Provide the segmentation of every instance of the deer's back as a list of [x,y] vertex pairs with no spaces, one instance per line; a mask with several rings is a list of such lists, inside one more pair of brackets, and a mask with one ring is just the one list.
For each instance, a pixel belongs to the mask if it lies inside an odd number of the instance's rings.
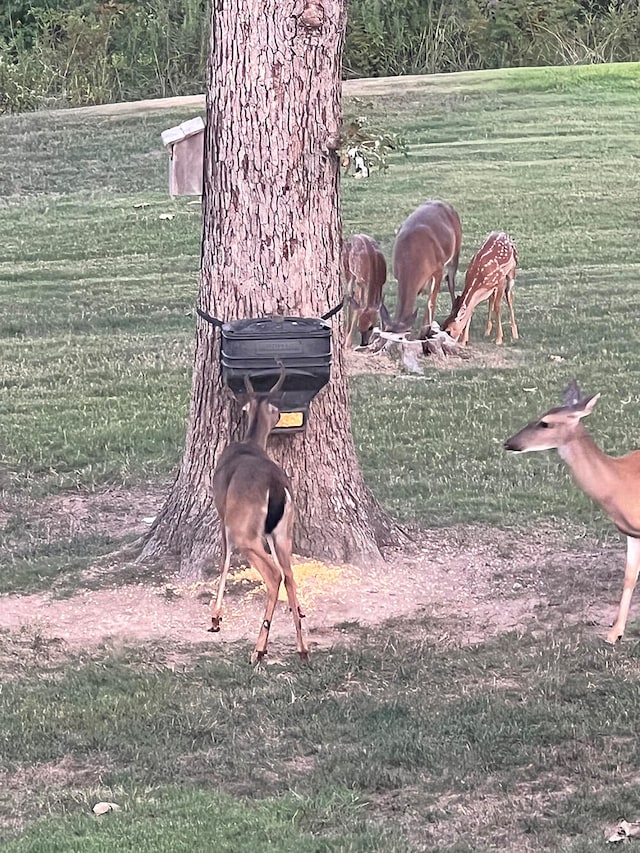
[[268,513],[267,494],[270,501],[285,505],[285,490],[292,494],[290,480],[281,467],[271,460],[263,449],[250,443],[240,442],[229,446],[223,452],[214,473],[212,484],[214,501],[217,510],[224,524],[233,521],[229,517],[238,505],[249,502],[253,505],[263,506],[265,519]]
[[502,284],[506,275],[514,271],[517,264],[517,251],[513,240],[504,232],[492,232],[483,245],[473,257],[468,267],[465,279],[465,291],[481,283],[487,288]]
[[448,261],[458,256],[460,250],[461,234],[461,224],[458,214],[452,206],[442,201],[430,201],[417,208],[405,221],[398,232],[394,246],[393,265],[394,274],[399,283],[416,276],[430,275],[442,269]]

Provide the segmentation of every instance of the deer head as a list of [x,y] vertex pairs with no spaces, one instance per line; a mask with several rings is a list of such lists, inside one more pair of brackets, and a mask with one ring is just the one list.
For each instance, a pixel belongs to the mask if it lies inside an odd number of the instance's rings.
[[464,329],[468,319],[468,306],[465,306],[462,301],[462,294],[458,294],[453,303],[451,313],[442,325],[442,330],[448,333],[452,339],[457,340]]
[[357,324],[361,339],[360,346],[364,347],[368,346],[378,315],[381,310],[381,302],[377,305],[363,307],[357,298],[353,296],[349,299],[350,306],[357,312]]
[[246,401],[242,409],[247,413],[247,425],[245,441],[253,441],[265,449],[268,436],[279,420],[280,412],[279,408],[274,402],[283,386],[286,376],[286,372],[283,362],[278,362],[280,369],[280,374],[275,384],[269,391],[257,393],[254,389],[248,374],[243,377],[246,391]]
[[524,452],[546,450],[560,448],[570,443],[576,435],[581,420],[592,412],[600,396],[598,393],[582,399],[576,380],[574,380],[565,391],[563,397],[563,405],[549,410],[528,424],[505,442],[504,446],[507,451]]

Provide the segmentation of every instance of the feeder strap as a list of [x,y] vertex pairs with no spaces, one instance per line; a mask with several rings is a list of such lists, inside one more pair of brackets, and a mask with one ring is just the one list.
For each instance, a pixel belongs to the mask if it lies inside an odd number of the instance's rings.
[[328,320],[340,311],[344,306],[345,302],[344,298],[342,301],[332,308],[332,309],[321,316],[321,320]]
[[198,315],[211,324],[220,328],[225,324],[220,320],[210,315],[197,306],[196,309]]
[[[210,315],[199,307],[196,307],[197,314],[211,324],[220,328],[224,325],[224,322]],[[332,308],[332,309],[321,316],[321,320],[328,320],[340,311],[344,306],[344,300]]]

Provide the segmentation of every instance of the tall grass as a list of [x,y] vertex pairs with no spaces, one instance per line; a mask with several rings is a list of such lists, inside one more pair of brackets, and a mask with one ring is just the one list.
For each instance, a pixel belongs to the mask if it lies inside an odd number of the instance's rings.
[[640,13],[630,4],[612,4],[600,9],[572,0],[558,0],[552,3],[541,0],[503,0],[481,3],[470,0],[428,0],[422,3],[413,0],[351,0],[345,61],[346,76],[357,77],[414,74],[532,65],[557,65],[635,60],[640,54]]
[[600,18],[589,14],[573,29],[567,32],[555,31],[542,25],[538,26],[535,43],[535,49],[539,58],[537,64],[548,64],[567,65],[609,63],[618,60],[632,60],[640,56],[640,20],[637,11],[624,7],[617,9],[611,5],[605,15]]
[[[0,111],[20,111],[55,105],[80,105],[196,93],[204,90],[208,57],[209,7],[207,0],[155,0],[98,4],[93,0],[32,0],[0,10]],[[640,57],[640,12],[634,3],[598,4],[585,0],[490,0],[486,3],[475,0],[350,0],[344,67],[345,77],[389,76],[532,65],[556,65],[634,60]]]
[[208,54],[209,6],[207,0],[147,0],[143,3],[97,4],[82,0],[71,8],[31,7],[24,19],[0,31],[0,111],[18,111],[46,105],[73,105],[104,103],[143,97],[164,97],[203,91]]

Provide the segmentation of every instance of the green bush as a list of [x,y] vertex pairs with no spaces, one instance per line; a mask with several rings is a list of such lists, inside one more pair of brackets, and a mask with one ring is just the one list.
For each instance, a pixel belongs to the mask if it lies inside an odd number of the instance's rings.
[[14,4],[15,18],[5,11],[0,36],[0,110],[15,111],[51,104],[73,105],[102,103],[141,97],[158,97],[203,91],[208,53],[209,12],[207,0],[148,0],[142,3],[105,3],[64,1],[47,3]]
[[119,98],[183,95],[204,91],[209,48],[210,13],[208,0],[149,0],[143,4],[129,4],[127,12],[120,17],[111,34],[112,59]]
[[553,41],[553,33],[569,33],[573,25],[577,22],[579,9],[578,3],[572,0],[501,0],[491,6],[483,36],[482,51],[484,60],[489,67],[500,67],[516,65],[532,65],[541,64],[536,55],[539,49],[539,42]]
[[[0,12],[0,111],[21,111],[48,105],[76,105],[185,94],[204,91],[209,47],[209,0],[27,0],[6,0]],[[640,58],[640,14],[637,0],[350,0],[344,67],[345,77],[414,74],[526,65],[554,65],[634,60]]]
[[500,0],[493,4],[479,50],[487,67],[507,67],[521,65],[560,65],[632,60],[640,56],[640,18],[637,11],[621,3],[617,9],[611,4],[606,8],[600,8],[598,4],[571,0]]
[[482,16],[473,0],[455,0],[447,3],[438,0],[353,0],[350,4],[344,65],[346,75],[352,77],[377,76],[459,70],[475,67],[482,61],[471,36],[477,29]]
[[425,0],[350,0],[344,74],[351,77],[440,72],[525,65],[547,65],[634,60],[640,58],[640,16],[636,0],[618,0],[617,4],[598,0]]

